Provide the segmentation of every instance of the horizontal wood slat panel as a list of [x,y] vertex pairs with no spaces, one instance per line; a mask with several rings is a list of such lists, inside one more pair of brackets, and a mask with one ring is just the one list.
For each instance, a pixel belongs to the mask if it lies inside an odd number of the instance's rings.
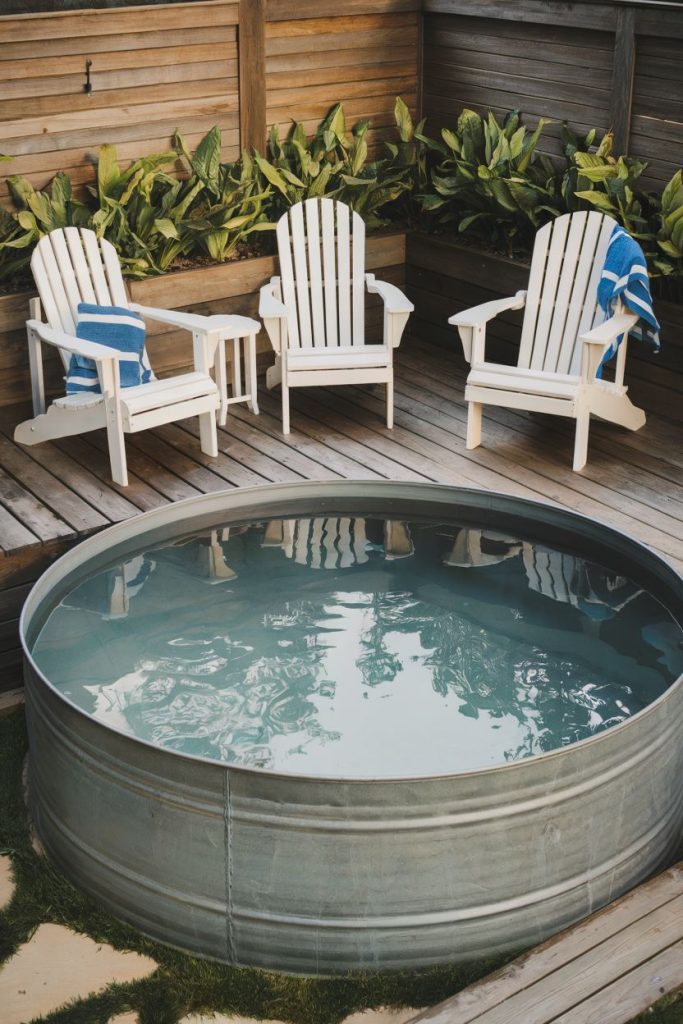
[[[463,15],[426,14],[424,28],[424,110],[432,131],[454,124],[460,109],[467,106],[484,114],[490,108],[499,116],[514,108],[520,109],[526,124],[532,127],[542,117],[568,121],[574,129],[607,128],[612,72],[613,38],[610,33],[567,27],[561,24],[532,24]],[[558,153],[560,146],[548,140],[559,133],[546,131],[549,139],[544,139],[541,149]],[[577,75],[581,78],[582,88],[577,90]],[[477,4],[477,15],[487,6]]]
[[204,3],[180,4],[156,7],[153,12],[148,9],[134,7],[121,10],[94,10],[56,14],[19,16],[8,18],[3,24],[3,40],[5,44],[17,41],[52,39],[77,35],[114,35],[131,31],[132,26],[138,27],[147,20],[157,30],[171,29],[190,30],[199,23],[203,22],[214,27],[221,25],[236,25],[238,20],[238,6],[236,0],[208,0]]
[[[335,16],[339,13],[340,7],[336,0],[319,0],[314,4],[306,5],[297,0],[267,0],[267,18],[269,22],[286,21],[297,19],[312,21],[319,20],[323,17]],[[345,0],[343,10],[350,15],[356,14],[361,15],[374,13],[383,14],[393,14],[399,12],[418,12],[422,6],[421,0]]]
[[[399,94],[415,110],[417,103],[419,17],[416,4],[361,2],[342,6],[343,14],[332,17],[319,17],[327,9],[317,3],[314,18],[303,18],[300,5],[269,1],[266,31],[267,124],[277,124],[284,134],[294,119],[304,122],[307,132],[312,132],[331,106],[338,101],[343,101],[348,127],[360,119],[369,118],[374,129],[393,123],[392,113],[395,97]],[[290,9],[290,20],[278,20],[284,11]],[[374,144],[371,132],[367,142]]]
[[476,15],[501,20],[569,26],[581,25],[588,29],[613,30],[616,19],[616,5],[612,3],[575,2],[549,3],[545,0],[515,0],[514,4],[506,0],[477,0],[476,5],[469,0],[423,0],[423,10],[427,13],[439,13],[455,15]]
[[670,40],[664,38],[642,37],[636,42],[636,63],[634,80],[632,130],[629,149],[632,154],[648,161],[649,165],[641,180],[651,187],[661,187],[681,165],[683,132],[683,62],[680,58],[681,43],[678,43],[678,60],[671,60],[672,49]]
[[[119,147],[119,157],[124,164],[142,155],[168,148],[177,127],[195,144],[216,123],[223,131],[223,158],[235,159],[239,152],[239,98],[237,30],[238,0],[210,0],[146,8],[128,8],[0,18],[4,46],[0,51],[0,149],[17,160],[2,166],[5,174],[25,174],[37,188],[44,187],[57,170],[68,171],[77,187],[94,178],[94,157],[99,146],[107,142]],[[84,92],[86,58],[91,61],[90,78],[94,89],[90,95]],[[2,182],[0,201],[8,205],[7,186]]]

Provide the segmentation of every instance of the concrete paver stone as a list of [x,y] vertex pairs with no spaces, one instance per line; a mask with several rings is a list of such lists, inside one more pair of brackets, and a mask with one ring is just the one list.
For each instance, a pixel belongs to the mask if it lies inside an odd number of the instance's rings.
[[52,1011],[65,1004],[99,991],[114,982],[125,983],[140,979],[152,973],[158,966],[152,959],[130,952],[120,952],[105,944],[98,944],[88,937],[75,933],[60,925],[42,924],[34,934],[0,970],[0,1006],[2,1010],[2,1024],[22,1024]]
[[343,1024],[404,1024],[419,1013],[419,1009],[413,1008],[391,1009],[393,1008],[380,1008],[375,1010],[368,1010],[355,1013],[344,1019]]
[[[406,1008],[399,1010],[383,1008],[376,1010],[368,1010],[355,1013],[345,1019],[341,1024],[404,1024],[417,1014],[419,1010]],[[232,1017],[219,1014],[213,1015],[196,1015],[192,1014],[182,1018],[177,1024],[281,1024],[281,1022],[273,1021],[259,1021],[252,1018]]]
[[0,856],[0,910],[8,905],[13,895],[15,887],[12,874],[11,861],[8,856]]

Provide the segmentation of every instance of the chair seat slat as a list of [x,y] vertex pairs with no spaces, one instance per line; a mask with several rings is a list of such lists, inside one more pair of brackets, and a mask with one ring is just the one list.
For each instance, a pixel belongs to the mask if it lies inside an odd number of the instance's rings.
[[350,237],[350,225],[349,208],[343,204],[339,203],[336,208],[337,216],[337,247],[338,281],[339,340],[339,345],[348,345],[352,344],[351,321],[351,314]]
[[536,332],[536,325],[538,317],[550,237],[551,226],[549,223],[537,233],[532,256],[522,329],[518,363],[519,367],[529,367],[531,362],[533,343]]
[[353,318],[352,343],[357,346],[363,345],[365,340],[365,224],[361,217],[355,212],[352,215],[352,302]]
[[559,305],[561,315],[565,314],[569,296],[558,289],[560,279],[569,224],[568,218],[559,218],[551,226],[550,241],[543,286],[532,349],[530,368],[539,369],[544,367],[548,341],[553,316]]
[[288,215],[283,215],[278,223],[276,231],[277,237],[281,279],[282,299],[288,311],[287,331],[289,348],[298,348],[300,344],[299,333],[297,304],[294,283],[294,273],[293,269]]
[[312,346],[312,339],[308,272],[306,246],[306,235],[303,210],[302,204],[297,204],[291,208],[289,215],[291,230],[291,239],[294,262],[294,279],[298,312],[299,334],[300,345],[304,348]]
[[96,297],[84,252],[81,234],[77,227],[68,227],[63,231],[77,280],[81,301],[93,304],[98,302]]
[[325,346],[325,326],[321,256],[320,222],[318,200],[314,198],[306,201],[305,206],[309,267],[312,333],[314,347]]
[[326,342],[327,347],[338,345],[337,277],[335,242],[334,202],[330,199],[322,199],[320,203],[321,211],[323,262],[325,308]]
[[575,336],[571,336],[571,331],[566,333],[567,323],[573,318],[576,307],[582,305],[584,300],[575,288],[577,268],[582,248],[587,216],[584,212],[570,219],[561,274],[557,289],[558,297],[563,296],[563,301],[557,303],[553,314],[543,366],[545,370],[552,372],[556,371],[560,354],[565,344],[573,345]]

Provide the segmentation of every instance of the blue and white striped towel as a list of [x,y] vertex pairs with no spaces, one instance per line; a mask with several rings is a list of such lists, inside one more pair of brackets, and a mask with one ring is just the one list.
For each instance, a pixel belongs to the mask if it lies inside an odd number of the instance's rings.
[[[649,344],[658,352],[660,347],[659,332],[660,326],[654,314],[645,257],[640,245],[618,224],[613,230],[608,246],[604,267],[598,287],[598,303],[607,318],[612,315],[619,300],[631,312],[638,315],[639,320],[629,333],[631,337]],[[604,357],[601,368],[614,356],[623,338],[623,334],[613,342]]]
[[[76,337],[113,348],[122,354],[119,362],[121,387],[128,387],[146,383],[154,379],[145,348],[145,326],[142,317],[125,307],[111,306],[101,306],[85,303],[79,303]],[[95,362],[75,354],[71,358],[66,377],[66,394],[84,393],[101,393]]]

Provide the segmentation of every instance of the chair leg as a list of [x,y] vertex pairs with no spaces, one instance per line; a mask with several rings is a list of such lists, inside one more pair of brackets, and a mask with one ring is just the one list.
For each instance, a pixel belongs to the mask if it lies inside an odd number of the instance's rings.
[[576,420],[576,426],[573,465],[573,471],[579,471],[585,467],[587,460],[587,451],[590,420],[590,414],[589,410],[579,410]]
[[251,396],[250,400],[248,404],[254,414],[259,414],[257,398],[257,386],[258,388],[257,373],[255,335],[250,335],[245,339],[246,351],[245,365],[248,385],[248,391]]
[[290,420],[289,397],[289,388],[283,381],[281,389],[282,393],[282,426],[283,434],[290,434]]
[[216,416],[213,410],[199,415],[200,446],[203,453],[211,457],[217,457],[218,452]]
[[393,379],[386,383],[386,422],[387,428],[393,428],[394,422],[394,386]]
[[122,486],[128,486],[127,462],[126,458],[124,434],[120,418],[111,411],[107,418],[107,435],[109,451],[111,471],[113,481]]
[[481,442],[482,410],[482,403],[469,401],[468,406],[468,412],[466,442],[466,447],[468,450],[473,449],[479,446]]

